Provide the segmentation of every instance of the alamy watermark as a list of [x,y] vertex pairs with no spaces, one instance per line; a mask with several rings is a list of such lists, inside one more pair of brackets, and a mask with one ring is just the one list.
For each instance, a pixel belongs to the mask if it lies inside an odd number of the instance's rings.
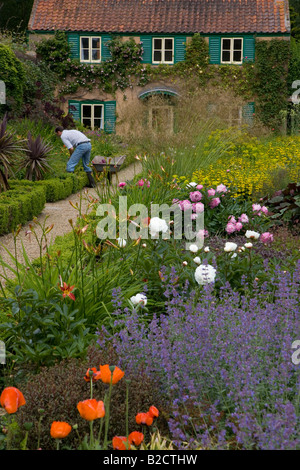
[[6,362],[6,352],[5,343],[2,341],[0,341],[0,364],[5,364]]
[[299,365],[300,363],[300,340],[295,340],[292,344],[292,349],[296,349],[296,350],[292,355],[292,363],[296,365]]
[[148,207],[139,203],[131,205],[128,209],[127,200],[127,196],[120,196],[118,210],[111,204],[99,204],[97,208],[96,215],[102,219],[97,225],[96,231],[98,238],[102,240],[109,239],[117,239],[117,232],[119,238],[125,240],[130,239],[134,240],[141,239],[146,240],[150,238],[155,240],[161,237],[165,240],[173,239],[178,240],[186,240],[186,248],[188,249],[191,242],[195,243],[201,249],[203,245],[204,235],[204,212],[193,212],[192,206],[185,210],[181,210],[180,206],[175,203],[169,206],[168,204],[151,204],[149,214]]
[[0,82],[0,105],[2,104],[6,104],[6,88],[5,84],[1,79]]

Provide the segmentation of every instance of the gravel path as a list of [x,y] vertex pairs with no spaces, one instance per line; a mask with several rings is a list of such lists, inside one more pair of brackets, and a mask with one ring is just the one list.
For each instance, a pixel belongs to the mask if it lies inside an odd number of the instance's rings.
[[[75,205],[80,203],[80,195],[82,195],[81,208],[81,213],[88,213],[90,200],[89,197],[98,199],[101,194],[101,183],[99,183],[95,189],[88,188],[84,188],[81,192],[71,195],[66,199],[52,203],[46,203],[44,209],[37,218],[37,222],[48,227],[54,224],[53,228],[49,233],[47,237],[48,245],[54,242],[56,237],[67,233],[71,231],[71,227],[69,221],[71,218],[75,224],[78,213],[78,210],[71,206],[70,201]],[[22,263],[22,242],[26,250],[27,255],[31,261],[37,258],[40,253],[38,244],[35,238],[32,234],[26,234],[30,229],[30,225],[33,225],[37,234],[41,236],[42,229],[31,221],[24,225],[21,230],[17,239],[17,252],[18,258]],[[12,233],[0,236],[0,257],[10,265],[14,264],[5,248],[14,254],[14,238]],[[116,177],[118,181],[131,180],[137,174],[141,172],[141,164],[137,162],[120,171],[117,176],[113,175],[112,184],[116,183]],[[7,277],[14,277],[12,273],[6,269],[6,273]],[[0,265],[0,275],[3,274],[3,269]]]

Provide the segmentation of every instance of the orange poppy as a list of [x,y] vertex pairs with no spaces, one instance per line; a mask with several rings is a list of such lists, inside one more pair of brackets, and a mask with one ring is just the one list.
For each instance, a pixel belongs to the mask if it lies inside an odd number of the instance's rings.
[[77,404],[77,408],[82,418],[88,420],[88,421],[92,421],[96,419],[101,418],[105,416],[105,410],[103,401],[98,401],[95,399],[88,399]]
[[[101,379],[104,383],[109,384],[111,383],[111,371],[109,365],[100,366],[100,367]],[[124,375],[124,372],[116,366],[113,371],[112,380],[112,384],[116,384],[119,380],[121,380]]]
[[138,413],[136,416],[136,423],[139,424],[145,424],[149,426],[152,425],[153,421],[153,417],[148,413]]
[[151,406],[149,409],[148,413],[154,418],[154,417],[158,417],[159,415],[159,411],[155,406]]
[[8,387],[3,390],[3,391],[0,398],[0,403],[3,408],[5,408],[6,412],[10,414],[15,413],[18,409],[20,407],[26,404],[25,398],[24,397],[21,391],[14,387]]
[[97,368],[89,368],[87,371],[85,376],[84,379],[86,382],[90,382],[90,377],[91,379],[90,372],[91,371],[93,372],[92,379],[93,383],[101,378],[101,372],[96,369]]
[[68,436],[72,429],[72,428],[68,423],[64,422],[53,422],[51,426],[50,433],[51,437],[58,439],[64,438]]
[[63,293],[63,298],[65,298],[67,296],[71,298],[71,299],[75,301],[75,297],[71,290],[73,290],[75,286],[71,286],[66,284],[66,282],[63,282],[63,286],[59,286],[60,289]]
[[128,437],[129,442],[134,444],[134,445],[138,446],[143,442],[144,438],[144,437],[143,433],[135,431],[131,433],[130,433]]
[[116,450],[130,450],[130,443],[125,436],[115,436],[112,440],[113,449]]

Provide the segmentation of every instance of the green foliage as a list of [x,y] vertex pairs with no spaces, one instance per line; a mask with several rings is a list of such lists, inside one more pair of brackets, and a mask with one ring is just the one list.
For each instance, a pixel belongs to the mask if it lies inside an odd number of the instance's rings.
[[15,106],[19,109],[23,102],[23,89],[25,77],[25,71],[23,66],[20,60],[16,58],[12,50],[6,45],[0,44],[0,80],[4,81],[6,86],[7,103],[11,106]]
[[16,143],[14,137],[14,133],[7,132],[7,115],[5,115],[1,124],[0,125],[0,193],[9,189],[8,179],[12,172],[15,161],[14,161],[17,154],[22,150],[20,146]]
[[255,79],[253,85],[253,90],[257,96],[256,105],[256,111],[263,124],[276,130],[278,130],[282,124],[280,114],[281,111],[286,109],[287,105],[287,68],[290,55],[290,46],[289,41],[275,39],[268,41],[256,41],[256,48],[255,73]]
[[285,189],[279,191],[270,198],[265,198],[264,202],[269,208],[272,214],[271,217],[271,221],[275,225],[284,225],[288,224],[291,228],[299,226],[300,216],[300,183],[290,183]]
[[34,218],[32,217],[39,215],[43,209],[46,201],[45,198],[45,192],[44,188],[37,186],[22,186],[11,183],[11,190],[7,191],[0,195],[0,234],[4,234],[9,232],[16,228],[20,224],[24,224]]
[[43,61],[49,65],[50,69],[57,73],[60,76],[63,70],[63,65],[68,58],[70,54],[70,47],[65,33],[61,31],[56,31],[53,38],[43,40],[39,42],[36,48],[37,53]]
[[1,2],[0,28],[0,29],[5,28],[9,29],[15,32],[17,30],[25,31],[27,27],[33,3],[33,0],[11,0],[7,1]]

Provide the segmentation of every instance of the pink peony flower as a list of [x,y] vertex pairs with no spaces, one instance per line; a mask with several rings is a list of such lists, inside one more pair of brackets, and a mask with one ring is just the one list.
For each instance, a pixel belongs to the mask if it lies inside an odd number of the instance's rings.
[[198,213],[202,213],[204,210],[204,204],[200,202],[192,204],[192,208],[194,212]]
[[203,189],[203,185],[200,184],[196,186],[197,191],[198,190],[202,190]]
[[215,190],[212,188],[207,191],[208,195],[209,197],[210,195],[210,197],[215,195]]
[[266,216],[268,213],[268,208],[266,206],[262,206],[261,208],[261,212],[265,214]]
[[257,204],[253,204],[252,207],[253,211],[256,212],[260,211],[261,209],[261,205]]
[[236,220],[234,216],[229,216],[228,219],[228,223],[236,224],[237,221]]
[[184,200],[179,202],[180,209],[184,211],[191,209],[192,209],[192,203],[188,200]]
[[227,189],[225,185],[223,184],[221,184],[217,186],[216,191],[219,193],[223,192],[227,192]]
[[144,185],[144,180],[142,179],[140,180],[139,180],[137,184],[138,186],[143,187]]
[[193,202],[197,202],[201,200],[202,196],[202,195],[199,191],[195,191],[190,193],[190,200]]
[[247,215],[246,214],[242,214],[239,218],[238,221],[242,223],[248,223],[249,221],[249,219]]
[[213,198],[210,202],[209,204],[210,208],[214,208],[218,206],[220,203],[221,202],[219,198]]
[[126,186],[126,182],[121,182],[117,185],[121,188],[122,188]]
[[199,231],[196,235],[196,238],[199,239],[204,239],[204,238],[209,236],[209,232],[206,229],[202,230],[204,229],[200,230]]
[[236,230],[236,228],[235,224],[234,224],[230,222],[229,222],[226,227],[226,229],[225,229],[227,233],[231,234],[232,233]]
[[237,222],[235,226],[236,230],[236,231],[240,231],[243,227],[242,223],[241,222]]
[[267,244],[273,242],[273,234],[269,233],[271,232],[266,232],[262,234],[261,233],[260,240],[265,244]]

